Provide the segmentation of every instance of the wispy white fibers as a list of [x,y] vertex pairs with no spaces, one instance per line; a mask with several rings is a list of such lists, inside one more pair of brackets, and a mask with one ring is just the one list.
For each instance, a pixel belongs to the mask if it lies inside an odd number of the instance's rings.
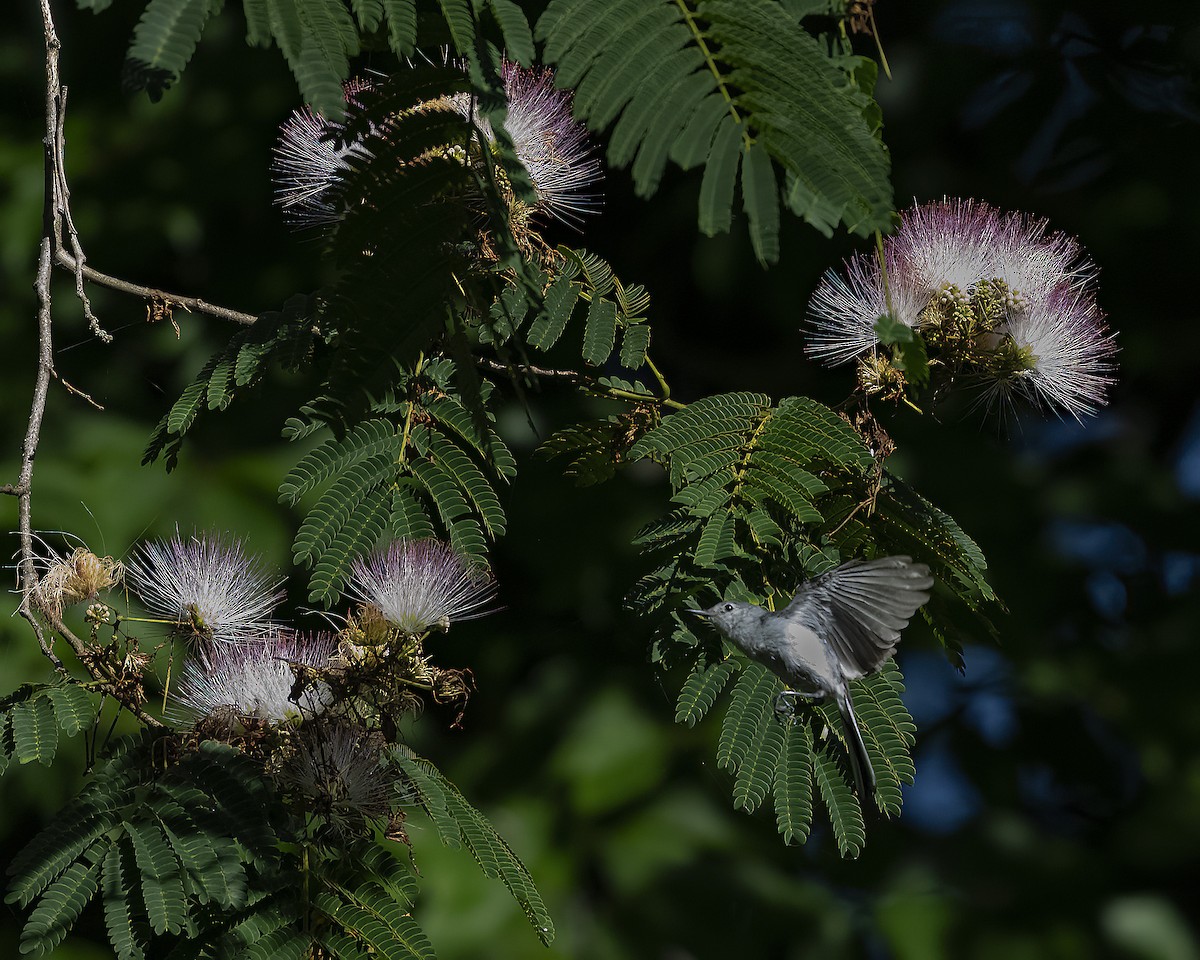
[[1048,220],[1019,213],[1009,213],[1003,218],[999,237],[992,257],[994,265],[992,275],[1004,281],[1018,302],[1048,302],[1060,290],[1067,287],[1085,288],[1096,278],[1096,269],[1075,238],[1063,233],[1051,230]]
[[886,277],[875,254],[857,254],[845,263],[845,277],[834,270],[827,271],[814,292],[809,304],[810,331],[806,351],[830,365],[846,362],[864,353],[877,343],[875,325],[885,313],[911,328],[918,325],[921,312],[928,303],[927,294],[908,283],[904,275],[890,270]]
[[[574,221],[597,206],[598,198],[594,188],[602,178],[602,166],[585,127],[571,116],[572,92],[555,88],[553,71],[547,68],[525,68],[506,60],[502,65],[507,111],[505,126],[511,136],[517,156],[530,175],[537,197],[536,209],[562,221]],[[344,125],[303,108],[294,112],[282,126],[274,152],[272,171],[276,185],[276,202],[297,226],[317,226],[337,222],[344,212],[337,201],[337,184],[350,168],[350,159],[371,157],[364,141],[344,142]],[[494,134],[486,120],[471,111],[475,102],[470,94],[462,93],[440,102],[476,123],[486,137],[494,142]],[[362,108],[358,95],[375,84],[357,79],[345,86],[345,101],[350,112]]]
[[237,643],[262,635],[270,628],[270,616],[283,598],[282,579],[273,577],[259,557],[247,554],[238,540],[204,532],[185,539],[178,535],[168,540],[143,544],[127,566],[126,581],[152,614],[176,622],[182,633],[223,642]]
[[596,207],[597,197],[591,190],[602,178],[601,165],[584,124],[574,119],[571,113],[572,92],[554,87],[554,71],[547,68],[525,68],[505,60],[502,69],[508,111],[504,124],[512,139],[517,155],[528,172],[538,195],[538,206],[559,220],[568,221],[576,219]]
[[[293,112],[280,128],[280,136],[273,150],[272,171],[276,186],[276,201],[292,224],[299,227],[318,226],[336,222],[343,213],[336,201],[336,185],[348,171],[350,158],[369,156],[361,141],[344,142],[342,123],[324,118],[307,106]],[[348,108],[357,106],[357,94],[371,86],[367,81],[355,80],[344,84],[344,98]]]
[[1007,401],[1006,390],[1015,389],[1030,402],[1063,410],[1078,419],[1097,411],[1114,379],[1111,358],[1115,350],[1112,334],[1106,333],[1102,312],[1088,292],[1064,285],[1049,296],[1031,301],[1026,308],[1011,311],[1002,331],[1029,360],[1026,367],[1007,377],[992,377],[985,387],[996,400]]
[[980,280],[994,276],[994,257],[1002,231],[999,211],[987,204],[971,200],[947,199],[913,207],[901,213],[901,227],[888,242],[888,251],[894,260],[896,277],[931,296],[955,289],[962,295],[968,294]]
[[325,667],[337,651],[336,639],[328,633],[310,634],[279,628],[262,637],[242,643],[206,644],[188,656],[171,691],[172,699],[179,705],[200,716],[231,710],[239,717],[279,722],[299,717],[310,717],[320,713],[331,703],[331,693],[324,683],[306,684],[297,701],[291,699],[297,676],[288,662],[316,668]]
[[471,566],[448,544],[427,538],[415,541],[397,540],[367,558],[354,560],[346,587],[348,593],[360,602],[377,608],[390,623],[407,633],[417,634],[436,626],[447,627],[451,622],[483,616],[495,595],[495,582],[486,570]]

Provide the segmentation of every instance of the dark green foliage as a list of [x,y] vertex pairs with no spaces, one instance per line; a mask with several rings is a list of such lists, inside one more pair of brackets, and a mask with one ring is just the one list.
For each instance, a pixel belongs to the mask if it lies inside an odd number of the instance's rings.
[[[505,515],[494,485],[515,473],[515,462],[484,412],[482,423],[468,410],[455,390],[455,365],[441,359],[419,367],[404,381],[402,397],[378,405],[382,416],[363,421],[341,438],[332,437],[305,456],[288,474],[280,488],[281,501],[292,505],[323,486],[323,493],[309,509],[292,548],[298,562],[314,569],[309,585],[312,599],[329,603],[337,598],[353,558],[366,552],[380,540],[396,536],[418,537],[443,533],[462,553],[483,559],[488,541],[504,533]],[[491,391],[489,384],[480,396],[484,404]]]
[[145,89],[153,101],[157,101],[165,90],[175,81],[193,55],[212,7],[211,0],[150,0],[135,28],[127,56],[123,80],[127,89],[138,90]]
[[817,39],[802,30],[796,19],[771,0],[710,0],[698,4],[628,0],[599,4],[583,0],[552,0],[536,26],[546,59],[557,66],[559,84],[576,88],[575,108],[593,129],[613,128],[608,157],[612,166],[630,165],[638,192],[645,197],[655,193],[669,157],[685,169],[704,164],[699,211],[699,228],[708,235],[729,230],[739,165],[742,170],[742,189],[756,256],[765,264],[777,261],[780,194],[771,161],[784,172],[783,201],[792,212],[828,235],[839,223],[862,235],[890,226],[892,201],[887,153],[877,135],[872,75],[836,34]]
[[484,559],[487,542],[504,533],[505,516],[493,484],[515,473],[516,463],[485,413],[482,425],[453,393],[455,368],[448,359],[420,367],[406,380],[404,399],[380,404],[381,417],[363,421],[341,438],[330,438],[304,457],[284,479],[280,489],[281,503],[296,504],[309,493],[325,487],[302,523],[293,548],[297,561],[314,569],[310,583],[311,599],[332,602],[337,598],[352,561],[387,536],[426,536],[441,532],[464,554]]
[[[887,476],[849,422],[813,400],[789,397],[775,405],[762,394],[736,393],[704,398],[665,418],[631,448],[629,457],[645,456],[666,466],[673,491],[673,510],[643,531],[638,540],[656,564],[630,594],[634,609],[659,619],[654,659],[690,665],[677,705],[677,720],[693,724],[707,712],[732,672],[741,669],[722,722],[716,761],[733,774],[734,806],[751,812],[773,795],[779,830],[786,842],[803,842],[810,832],[814,794],[822,798],[843,855],[857,855],[866,841],[861,810],[849,785],[842,724],[835,708],[800,705],[794,717],[776,713],[776,697],[783,683],[761,665],[722,656],[716,638],[679,607],[705,606],[723,597],[776,606],[787,603],[800,580],[863,552],[907,554],[930,565],[938,580],[935,599],[974,618],[993,595],[985,580],[982,554],[951,519]],[[887,815],[899,815],[902,784],[912,781],[913,724],[902,703],[900,672],[890,663],[880,673],[851,685],[859,719],[878,779],[874,802]]]
[[524,345],[542,352],[550,351],[562,339],[573,319],[582,326],[582,344],[577,348],[585,364],[592,368],[604,367],[611,359],[620,339],[619,359],[622,366],[634,373],[644,365],[650,341],[650,327],[644,322],[650,298],[642,286],[623,284],[606,261],[593,253],[560,245],[556,255],[547,260],[547,268],[537,278],[537,289],[528,292],[515,283],[508,284],[492,304],[491,316],[514,319],[502,337],[494,327],[491,339],[501,344],[513,336],[528,316],[533,315],[524,336]]
[[738,663],[723,659],[709,665],[703,654],[696,662],[694,668],[683,685],[677,700],[675,720],[693,726],[700,721],[712,706],[731,675],[736,671]]
[[[350,76],[352,59],[362,50],[361,32],[371,35],[385,26],[388,46],[400,58],[412,57],[417,47],[417,0],[243,0],[247,44],[264,47],[275,43],[289,65],[304,101],[326,116],[337,119],[344,111],[343,84]],[[149,0],[133,34],[123,73],[126,89],[146,91],[155,102],[178,78],[195,51],[207,18],[219,5],[210,0]],[[528,65],[533,57],[532,33],[522,9],[511,0],[489,0],[488,7],[500,29],[510,57]],[[440,5],[456,49],[461,56],[477,56],[476,8],[467,0],[442,0]],[[110,6],[112,0],[78,0],[80,7],[99,12]]]
[[298,295],[289,299],[282,310],[265,313],[255,323],[236,332],[227,345],[209,361],[161,420],[144,453],[143,463],[155,462],[165,451],[168,470],[176,465],[184,436],[203,410],[223,411],[245,391],[257,384],[270,366],[276,364],[288,371],[300,370],[310,364],[316,341],[313,331],[313,318],[317,305],[314,297]]
[[916,330],[886,314],[875,323],[875,331],[881,344],[892,347],[891,356],[896,369],[905,374],[905,379],[915,387],[928,386],[930,378],[928,353],[924,340]]
[[555,938],[553,923],[527,869],[511,848],[479,810],[470,805],[454,785],[444,778],[430,762],[415,756],[403,748],[397,748],[394,759],[397,767],[404,774],[412,797],[430,817],[444,843],[453,846],[461,845],[467,849],[487,876],[500,879],[516,899],[541,941],[547,945]]
[[255,863],[273,852],[275,802],[257,765],[230,747],[209,742],[171,763],[164,762],[170,740],[146,735],[121,742],[114,756],[95,772],[83,790],[11,863],[8,901],[24,906],[37,901],[22,934],[22,951],[42,955],[62,940],[90,899],[99,892],[111,941],[119,957],[143,957],[152,939],[194,931],[214,922],[220,909],[237,909],[247,904]]
[[[96,770],[84,789],[11,863],[8,902],[34,906],[22,933],[22,952],[42,956],[63,940],[91,899],[100,900],[110,941],[119,959],[170,955],[171,960],[307,957],[315,934],[336,956],[432,959],[431,945],[410,915],[418,891],[406,857],[395,856],[374,837],[357,838],[343,854],[307,840],[307,853],[296,843],[304,823],[287,812],[260,762],[224,744],[205,742],[187,749],[171,738],[146,735],[121,741],[112,758]],[[495,834],[482,838],[486,822],[444,780],[440,782],[456,815],[463,818],[465,839],[480,848],[485,870],[505,845]],[[521,883],[515,866],[505,865],[501,872],[510,885]],[[310,891],[306,897],[296,885],[301,876]],[[521,886],[518,896],[532,896]]]
[[488,8],[502,31],[506,57],[528,67],[533,62],[535,54],[532,32],[524,12],[514,0],[488,0]]
[[96,718],[97,708],[90,693],[83,686],[69,683],[26,684],[0,701],[0,775],[14,758],[20,763],[37,762],[47,767],[54,761],[60,742],[60,733],[71,737],[91,727]]
[[[481,35],[481,23],[521,63],[534,58],[533,34],[521,6],[511,0],[439,0],[435,6],[461,65],[413,67],[359,95],[337,135],[359,145],[331,194],[340,216],[326,238],[335,285],[264,316],[213,357],[163,419],[145,455],[175,463],[182,439],[203,411],[224,411],[273,366],[303,373],[309,398],[283,431],[293,439],[329,432],[284,478],[279,499],[305,511],[292,553],[311,572],[309,596],[327,605],[338,599],[352,562],[387,538],[440,536],[480,563],[507,525],[499,488],[517,465],[492,425],[493,375],[504,374],[519,395],[541,375],[623,404],[620,411],[563,428],[542,445],[539,455],[560,458],[579,484],[601,482],[629,459],[648,458],[666,467],[672,491],[670,510],[638,537],[654,565],[631,592],[633,608],[657,621],[654,660],[688,669],[675,711],[680,723],[699,723],[737,673],[721,725],[717,762],[732,776],[734,805],[750,813],[771,800],[785,843],[807,838],[819,795],[844,855],[857,855],[865,841],[862,813],[846,777],[844,731],[832,708],[801,705],[795,717],[776,713],[777,677],[724,651],[679,609],[728,596],[773,605],[785,601],[801,579],[849,557],[904,553],[930,565],[939,581],[926,614],[952,657],[994,597],[986,582],[984,557],[952,520],[890,476],[849,420],[810,399],[735,392],[678,405],[649,356],[648,294],[617,279],[606,260],[583,249],[548,248],[520,216],[537,198],[506,130],[500,51]],[[595,130],[610,129],[609,161],[630,168],[639,194],[654,194],[669,162],[702,169],[697,222],[707,235],[730,230],[739,191],[756,257],[765,265],[779,258],[780,204],[828,235],[838,224],[863,235],[891,225],[892,201],[871,63],[851,55],[839,6],[756,0],[551,0],[535,29],[562,86],[575,87],[575,111]],[[189,903],[221,903],[242,917],[225,936],[257,955],[303,953],[312,943],[297,934],[295,898],[248,874],[166,822],[130,825],[113,845],[72,873],[50,903],[72,903],[89,883],[128,889],[109,921],[132,957],[146,937],[176,934],[195,921]],[[417,4],[403,0],[245,0],[248,41],[279,46],[309,100],[330,115],[343,111],[342,84],[365,34],[383,34],[396,54],[410,55],[418,44]],[[476,810],[426,762],[405,755],[397,763],[445,842],[465,844],[486,871],[506,882],[542,936],[552,929],[525,869]],[[334,956],[424,956],[427,949],[403,911],[368,882],[327,874],[317,902],[332,924],[320,941]],[[877,769],[876,807],[891,816],[899,813],[902,784],[912,780],[912,723],[899,699],[900,675],[890,668],[853,686],[867,748]],[[153,92],[182,70],[204,23],[188,0],[150,0],[130,55]],[[57,730],[46,700],[0,730],[21,758],[52,756]],[[911,378],[921,379],[925,361],[920,340],[885,325],[880,334]],[[540,370],[529,354],[575,357],[569,370]],[[47,906],[43,936],[59,929]]]
[[331,356],[321,396],[314,405],[314,414],[340,431],[362,417],[453,319],[451,305],[460,296],[458,279],[474,271],[476,215],[461,195],[479,192],[479,185],[459,156],[467,147],[472,128],[452,110],[411,111],[415,105],[465,89],[465,78],[455,70],[429,68],[407,72],[402,80],[364,96],[365,110],[349,122],[346,138],[363,141],[371,156],[354,159],[337,195],[346,213],[333,237],[330,255],[340,274],[321,315],[331,342]]
[[417,892],[415,880],[410,870],[397,858],[374,841],[366,841],[355,846],[352,869],[339,868],[335,862],[322,871],[322,885],[314,900],[315,909],[332,925],[321,933],[322,943],[338,957],[354,958],[381,957],[397,960],[433,960],[434,952],[428,940],[411,915]]
[[621,456],[620,441],[623,430],[622,419],[616,416],[603,420],[581,423],[559,430],[539,446],[538,455],[547,459],[561,459],[566,461],[562,472],[580,486],[589,486],[606,481],[614,476]]
[[812,753],[814,779],[829,817],[840,852],[844,856],[857,857],[865,845],[866,838],[864,821],[859,801],[837,761],[826,749]]
[[[391,536],[446,535],[460,552],[482,559],[488,542],[504,532],[505,516],[493,484],[512,475],[516,463],[495,432],[486,406],[491,387],[473,374],[474,359],[462,344],[477,316],[470,307],[479,299],[490,303],[504,289],[479,257],[480,204],[490,209],[496,186],[478,178],[461,154],[473,150],[471,126],[454,110],[412,108],[466,90],[467,78],[455,67],[408,70],[398,81],[361,95],[363,109],[347,120],[344,136],[365,142],[370,159],[359,158],[338,187],[338,199],[347,212],[332,238],[330,252],[340,277],[328,295],[293,298],[281,313],[268,314],[235,336],[207,365],[166,415],[146,451],[147,462],[166,452],[169,467],[175,462],[183,437],[203,410],[224,410],[273,364],[313,377],[316,398],[300,410],[306,419],[290,422],[285,433],[294,439],[327,425],[334,435],[297,465],[281,486],[281,500],[290,504],[324,486],[298,531],[293,549],[297,561],[313,570],[309,595],[328,604],[336,599],[352,560]],[[438,357],[438,347],[463,358],[462,366]]]

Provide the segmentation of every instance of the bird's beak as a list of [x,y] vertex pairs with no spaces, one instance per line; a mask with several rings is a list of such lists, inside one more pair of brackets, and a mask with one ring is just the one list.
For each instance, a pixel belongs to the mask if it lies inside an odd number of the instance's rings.
[[692,609],[688,609],[683,612],[690,613],[699,616],[711,619],[712,615],[708,610]]

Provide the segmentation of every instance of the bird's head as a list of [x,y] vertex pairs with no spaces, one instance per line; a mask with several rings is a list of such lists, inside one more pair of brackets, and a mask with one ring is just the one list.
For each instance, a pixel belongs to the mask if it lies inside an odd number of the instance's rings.
[[724,634],[732,639],[739,640],[745,631],[743,629],[760,620],[763,612],[761,608],[748,603],[723,600],[706,609],[691,609],[686,612],[709,620]]

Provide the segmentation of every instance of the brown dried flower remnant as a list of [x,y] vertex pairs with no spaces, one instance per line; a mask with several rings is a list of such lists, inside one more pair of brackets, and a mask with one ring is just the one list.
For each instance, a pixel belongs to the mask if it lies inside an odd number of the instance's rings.
[[44,559],[45,573],[27,590],[31,600],[40,608],[56,617],[61,617],[66,607],[97,599],[101,593],[119,585],[124,580],[125,570],[124,565],[110,557],[99,557],[85,546],[78,546],[69,556],[63,557],[52,552]]

